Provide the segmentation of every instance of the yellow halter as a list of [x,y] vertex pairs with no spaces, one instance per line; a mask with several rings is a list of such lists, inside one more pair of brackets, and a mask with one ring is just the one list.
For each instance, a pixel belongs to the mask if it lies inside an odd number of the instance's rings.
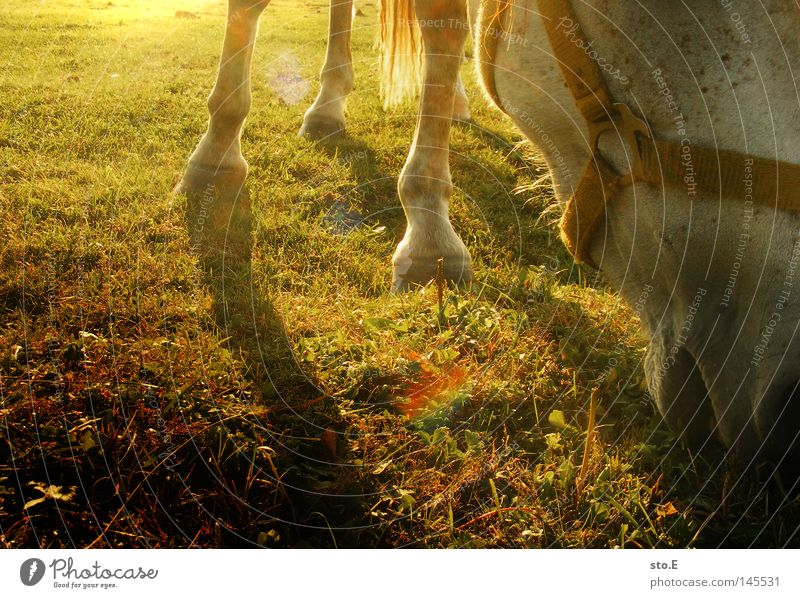
[[[694,168],[692,185],[695,192],[734,197],[741,193],[744,168],[752,181],[752,196],[746,197],[758,204],[795,213],[800,212],[800,165],[709,147],[689,145],[654,138],[646,121],[635,115],[627,104],[614,102],[599,65],[579,47],[588,45],[581,26],[570,29],[568,38],[558,24],[565,17],[579,23],[568,0],[536,0],[555,57],[578,108],[588,125],[592,154],[574,194],[567,202],[561,223],[561,238],[577,262],[590,262],[589,249],[592,234],[606,211],[606,206],[620,188],[639,182],[676,187],[684,185],[684,153],[690,152]],[[511,4],[511,0],[484,0],[481,8],[479,64],[488,93],[502,110],[502,105],[495,87],[493,66],[504,18]],[[632,161],[631,172],[619,174],[598,149],[599,138],[605,131],[616,131],[628,144]],[[575,44],[576,38],[584,44]]]

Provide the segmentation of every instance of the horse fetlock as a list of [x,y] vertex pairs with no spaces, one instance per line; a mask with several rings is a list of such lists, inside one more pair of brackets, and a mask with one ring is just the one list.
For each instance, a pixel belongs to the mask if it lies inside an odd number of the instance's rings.
[[459,81],[456,86],[456,90],[452,115],[453,120],[461,122],[467,122],[471,121],[472,117],[467,96],[463,84]]
[[243,90],[237,93],[231,94],[223,87],[221,92],[217,88],[212,92],[207,101],[207,105],[213,126],[226,130],[237,129],[241,127],[249,113],[251,106],[251,99],[249,91]]
[[339,97],[343,98],[347,96],[353,91],[355,79],[354,71],[351,61],[347,63],[331,67],[325,66],[320,77],[322,91],[333,97]]
[[441,207],[434,205],[440,202],[445,204],[453,191],[453,186],[449,172],[442,173],[432,170],[418,169],[409,164],[401,175],[398,185],[398,193],[403,205],[407,210],[414,209],[428,210],[438,212]]

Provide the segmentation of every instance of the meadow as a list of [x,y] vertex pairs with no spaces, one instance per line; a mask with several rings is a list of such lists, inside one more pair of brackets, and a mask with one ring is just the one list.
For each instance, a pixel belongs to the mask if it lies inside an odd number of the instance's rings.
[[692,456],[664,426],[649,399],[642,366],[646,341],[635,317],[594,270],[575,266],[558,239],[558,215],[543,162],[478,89],[472,66],[463,67],[475,123],[455,126],[452,138],[453,220],[474,258],[476,279],[470,290],[435,284],[403,294],[390,295],[391,255],[405,228],[395,189],[417,119],[414,102],[385,113],[377,92],[377,1],[360,3],[353,38],[357,87],[349,103],[347,137],[317,144],[296,136],[305,110],[313,99],[326,44],[327,1],[274,0],[265,13],[254,60],[253,103],[242,147],[250,166],[247,188],[234,209],[211,216],[201,247],[191,235],[198,222],[185,197],[171,193],[207,123],[206,97],[214,84],[225,20],[225,2],[205,0],[8,0],[0,5],[0,545],[7,547],[775,547],[800,545],[798,498],[724,464],[721,451]]

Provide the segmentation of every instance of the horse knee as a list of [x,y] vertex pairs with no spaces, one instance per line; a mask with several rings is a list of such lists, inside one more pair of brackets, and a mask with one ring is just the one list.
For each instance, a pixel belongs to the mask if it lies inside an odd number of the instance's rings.
[[450,56],[460,55],[469,32],[469,23],[466,4],[465,0],[417,0],[415,9],[421,32],[427,51]]
[[[467,15],[467,9],[466,0],[415,0],[415,11],[418,18],[422,21],[430,21],[433,26],[438,21],[442,21],[440,28],[450,27],[461,24],[454,21],[460,18],[466,23]],[[425,27],[422,28],[424,33]]]

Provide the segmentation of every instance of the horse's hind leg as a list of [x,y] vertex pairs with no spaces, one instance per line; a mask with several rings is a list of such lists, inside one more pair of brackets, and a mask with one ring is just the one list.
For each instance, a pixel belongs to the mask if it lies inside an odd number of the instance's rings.
[[438,259],[443,259],[443,275],[448,280],[459,283],[469,283],[472,277],[471,259],[464,244],[456,233],[449,219],[449,200],[453,189],[449,165],[449,140],[457,81],[464,45],[468,34],[466,6],[464,0],[416,0],[416,14],[421,23],[437,26],[421,26],[424,50],[424,77],[420,111],[413,145],[399,182],[399,194],[407,219],[406,232],[393,257],[393,290],[401,290],[413,284],[425,284],[436,276]]
[[237,194],[246,177],[248,166],[241,152],[240,141],[243,125],[251,105],[251,88],[250,75],[252,54],[257,34],[259,17],[271,0],[229,0],[228,15],[222,54],[217,81],[208,101],[210,119],[207,131],[189,160],[187,169],[176,190],[190,195],[202,193],[211,196]]
[[330,137],[345,132],[345,119],[344,110],[347,97],[353,88],[354,76],[351,51],[351,33],[353,13],[353,0],[330,0],[329,36],[326,59],[321,75],[321,89],[315,101],[305,115],[300,135],[315,139]]
[[466,94],[466,90],[459,72],[456,83],[455,94],[452,116],[453,120],[468,123],[472,118],[468,99]]

